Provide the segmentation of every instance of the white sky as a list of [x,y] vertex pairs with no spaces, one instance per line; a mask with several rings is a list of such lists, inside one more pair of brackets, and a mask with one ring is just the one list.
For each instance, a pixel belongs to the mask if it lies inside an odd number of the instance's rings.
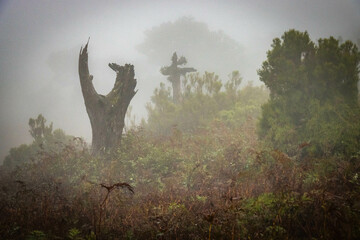
[[[292,28],[303,31],[307,30],[314,41],[321,37],[340,36],[345,40],[350,39],[356,42],[360,37],[360,0],[281,0],[217,1],[213,0],[201,1],[194,0],[172,1],[140,1],[120,0],[116,1],[84,0],[65,0],[61,1],[47,0],[14,0],[8,1],[0,0],[0,160],[6,155],[9,148],[30,142],[28,131],[28,119],[42,113],[57,128],[62,128],[69,134],[83,137],[87,140],[91,140],[91,129],[83,101],[77,71],[77,57],[80,48],[90,36],[89,57],[90,72],[94,75],[94,84],[99,93],[107,93],[114,85],[115,75],[106,65],[110,62],[134,64],[139,91],[132,101],[135,115],[142,117],[146,116],[145,105],[149,101],[154,89],[160,83],[146,80],[157,78],[166,80],[159,72],[160,66],[153,66],[146,57],[136,50],[136,46],[144,41],[144,31],[165,22],[176,20],[183,16],[192,16],[195,20],[207,23],[210,30],[215,31],[221,30],[240,44],[244,52],[242,75],[245,81],[253,80],[258,81],[256,71],[264,60],[273,38],[282,36],[283,32]],[[49,68],[48,59],[51,54],[62,51],[73,56],[72,60],[63,65],[70,66],[57,75]]]

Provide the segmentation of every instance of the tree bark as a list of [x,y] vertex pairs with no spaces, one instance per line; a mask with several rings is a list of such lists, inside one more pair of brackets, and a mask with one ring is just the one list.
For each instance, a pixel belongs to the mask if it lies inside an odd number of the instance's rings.
[[83,49],[81,48],[79,56],[79,74],[81,87],[87,112],[88,113],[92,129],[92,150],[93,154],[97,154],[106,152],[120,145],[124,126],[124,120],[126,112],[130,102],[136,93],[135,89],[137,82],[134,76],[134,66],[129,64],[122,66],[110,62],[109,67],[116,72],[116,80],[113,89],[105,96],[97,93],[92,83],[93,77],[89,72],[88,63],[88,42]]

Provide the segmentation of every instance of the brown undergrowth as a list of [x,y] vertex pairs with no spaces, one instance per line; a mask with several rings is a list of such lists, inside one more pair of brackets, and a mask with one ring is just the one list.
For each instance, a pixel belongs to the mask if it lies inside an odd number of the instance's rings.
[[301,146],[297,155],[290,157],[280,151],[263,149],[258,145],[253,124],[249,121],[236,131],[216,122],[211,127],[191,133],[183,133],[174,127],[172,136],[159,137],[140,129],[128,132],[117,152],[102,158],[92,157],[85,145],[77,140],[59,153],[41,153],[34,161],[11,170],[2,168],[0,181],[1,189],[0,201],[1,227],[0,234],[3,239],[357,239],[360,235],[360,201],[359,158],[345,159],[338,157],[323,159],[314,159],[302,156]]

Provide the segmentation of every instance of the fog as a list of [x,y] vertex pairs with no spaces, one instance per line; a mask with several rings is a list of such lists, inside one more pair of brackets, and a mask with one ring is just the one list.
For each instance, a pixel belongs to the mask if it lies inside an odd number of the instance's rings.
[[[158,71],[161,67],[169,64],[173,51],[185,56],[188,61],[187,66],[196,68],[201,72],[205,71],[215,72],[225,79],[232,70],[239,70],[245,82],[252,81],[260,85],[256,71],[266,58],[266,52],[270,47],[273,38],[281,36],[285,30],[294,28],[301,31],[308,31],[314,42],[319,38],[333,36],[358,42],[360,38],[360,2],[356,0],[334,1],[335,0],[273,1],[110,1],[38,1],[34,0],[16,1],[0,1],[0,154],[1,162],[10,148],[31,141],[28,131],[28,119],[42,113],[49,122],[53,122],[55,128],[61,128],[68,134],[84,137],[89,142],[91,138],[91,129],[81,92],[77,70],[77,64],[80,47],[84,45],[90,36],[89,51],[89,65],[95,87],[99,93],[107,94],[114,84],[115,73],[106,65],[110,62],[134,64],[139,90],[132,101],[133,111],[138,120],[146,117],[145,105],[149,101],[154,89],[162,82],[167,82],[166,78]],[[166,48],[155,57],[145,53],[147,33],[165,23],[174,23],[183,17],[204,25],[213,34],[223,34],[236,49],[228,55],[221,55],[221,46],[212,45],[211,49],[200,49],[195,53],[185,44],[180,47]],[[193,36],[190,32],[184,42]],[[208,42],[203,42],[199,45],[207,46]]]

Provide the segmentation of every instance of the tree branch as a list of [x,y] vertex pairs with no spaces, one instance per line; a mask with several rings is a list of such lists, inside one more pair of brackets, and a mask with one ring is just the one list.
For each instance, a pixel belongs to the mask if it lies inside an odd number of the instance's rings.
[[98,99],[98,95],[94,87],[92,82],[93,78],[93,76],[89,74],[88,61],[88,54],[87,50],[88,46],[88,41],[84,48],[80,49],[79,57],[79,61],[78,68],[81,86],[82,91],[86,107],[88,107],[92,106],[91,102],[92,103]]

